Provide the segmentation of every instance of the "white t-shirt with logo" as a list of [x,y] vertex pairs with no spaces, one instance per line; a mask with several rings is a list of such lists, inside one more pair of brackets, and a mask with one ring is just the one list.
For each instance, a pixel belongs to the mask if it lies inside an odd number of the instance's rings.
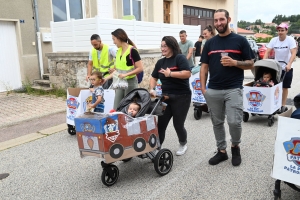
[[[275,60],[279,62],[282,67],[282,69],[285,69],[286,64],[284,64],[289,62],[291,57],[291,49],[296,48],[296,43],[294,39],[290,36],[286,36],[286,38],[284,41],[280,41],[278,36],[271,39],[271,41],[267,44],[267,48],[274,49],[275,53]],[[293,62],[291,66],[292,68],[293,66]],[[279,61],[284,61],[284,63]]]

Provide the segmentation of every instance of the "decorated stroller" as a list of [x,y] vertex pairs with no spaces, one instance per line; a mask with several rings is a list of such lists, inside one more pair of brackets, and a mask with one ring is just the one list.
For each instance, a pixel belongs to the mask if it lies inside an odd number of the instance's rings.
[[[145,115],[148,111],[151,101],[150,95],[147,90],[140,88],[133,90],[122,99],[116,112],[106,114],[104,113],[85,113],[75,118],[75,124],[77,139],[81,157],[90,156],[95,156],[105,159],[101,163],[103,170],[101,177],[102,183],[107,186],[112,186],[118,180],[119,174],[118,166],[112,164],[112,163],[120,160],[125,162],[129,161],[132,157],[138,156],[142,158],[148,157],[153,161],[155,170],[161,176],[168,174],[172,168],[173,162],[173,155],[171,151],[167,149],[162,149],[155,153],[160,147],[156,118],[153,112],[160,113],[156,110],[162,108],[161,104],[165,97],[161,97],[156,101],[154,101],[155,105],[149,115]],[[137,102],[141,107],[141,108],[134,119],[127,113],[128,107],[131,102]]]
[[[272,59],[266,59],[255,62],[254,67],[254,74],[255,78],[253,82],[248,83],[244,85],[243,100],[243,105],[244,109],[243,116],[243,121],[246,122],[249,120],[249,112],[253,116],[260,115],[258,116],[267,115],[268,117],[268,125],[273,127],[274,121],[274,116],[278,111],[281,107],[282,101],[282,80],[280,80],[281,76],[282,69],[280,64],[276,61]],[[263,83],[261,83],[261,87],[253,87],[254,83],[258,81],[263,75],[265,71],[271,72],[272,79],[274,83],[274,87],[264,87]]]

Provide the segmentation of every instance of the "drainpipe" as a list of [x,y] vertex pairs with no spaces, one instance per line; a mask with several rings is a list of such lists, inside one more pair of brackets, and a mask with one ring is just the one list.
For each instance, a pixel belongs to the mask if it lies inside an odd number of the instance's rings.
[[41,44],[39,28],[39,24],[38,9],[37,0],[33,0],[34,17],[35,23],[35,31],[36,47],[37,55],[38,59],[38,63],[40,75],[41,80],[42,79],[43,73],[43,65],[41,49]]

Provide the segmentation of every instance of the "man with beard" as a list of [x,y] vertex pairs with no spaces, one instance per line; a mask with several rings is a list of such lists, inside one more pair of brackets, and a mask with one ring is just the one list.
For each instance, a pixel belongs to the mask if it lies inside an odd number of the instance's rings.
[[281,77],[282,79],[285,74],[283,81],[282,104],[282,108],[281,106],[280,112],[284,112],[288,110],[286,106],[285,107],[288,94],[288,88],[291,88],[291,86],[293,75],[293,63],[296,57],[297,50],[297,46],[295,40],[291,36],[287,36],[288,29],[288,25],[284,23],[282,23],[276,27],[278,34],[278,36],[271,39],[271,40],[267,45],[267,50],[264,56],[264,59],[268,58],[268,56],[273,48],[275,52],[275,60],[276,60],[281,64],[282,68],[282,73]]
[[[201,60],[201,67],[200,76],[202,93],[204,94],[209,110],[210,114],[217,146],[218,149],[216,154],[209,161],[209,165],[216,165],[223,161],[227,160],[228,156],[226,151],[227,145],[225,136],[226,136],[224,124],[225,116],[225,112],[231,137],[232,166],[237,166],[241,164],[241,158],[239,145],[241,136],[242,128],[241,126],[243,114],[243,89],[244,70],[251,69],[253,68],[253,63],[254,55],[247,40],[243,37],[232,32],[228,26],[231,21],[228,11],[223,9],[220,9],[214,12],[214,26],[219,34],[208,40],[203,49]],[[205,88],[208,74],[209,69],[210,75],[208,89]]]
[[[91,37],[91,44],[93,47],[89,55],[89,59],[87,67],[87,72],[86,81],[88,81],[90,76],[91,76],[92,71],[99,71],[102,73],[102,77],[105,78],[114,70],[114,62],[116,55],[117,49],[118,51],[117,47],[110,47],[107,45],[102,43],[100,36],[97,34],[93,34]],[[102,87],[105,89],[108,89],[112,82],[112,78],[104,83]]]

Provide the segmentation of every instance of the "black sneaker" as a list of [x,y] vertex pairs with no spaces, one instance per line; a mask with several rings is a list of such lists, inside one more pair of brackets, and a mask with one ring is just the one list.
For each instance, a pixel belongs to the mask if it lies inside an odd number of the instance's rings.
[[289,109],[285,106],[282,106],[281,109],[281,113],[285,112]]
[[240,147],[238,146],[234,146],[236,147],[231,147],[232,157],[232,165],[234,166],[238,166],[242,163],[241,162]]
[[210,159],[209,162],[210,165],[216,165],[223,161],[227,160],[228,158],[227,152],[223,153],[218,149],[218,150],[217,154]]

